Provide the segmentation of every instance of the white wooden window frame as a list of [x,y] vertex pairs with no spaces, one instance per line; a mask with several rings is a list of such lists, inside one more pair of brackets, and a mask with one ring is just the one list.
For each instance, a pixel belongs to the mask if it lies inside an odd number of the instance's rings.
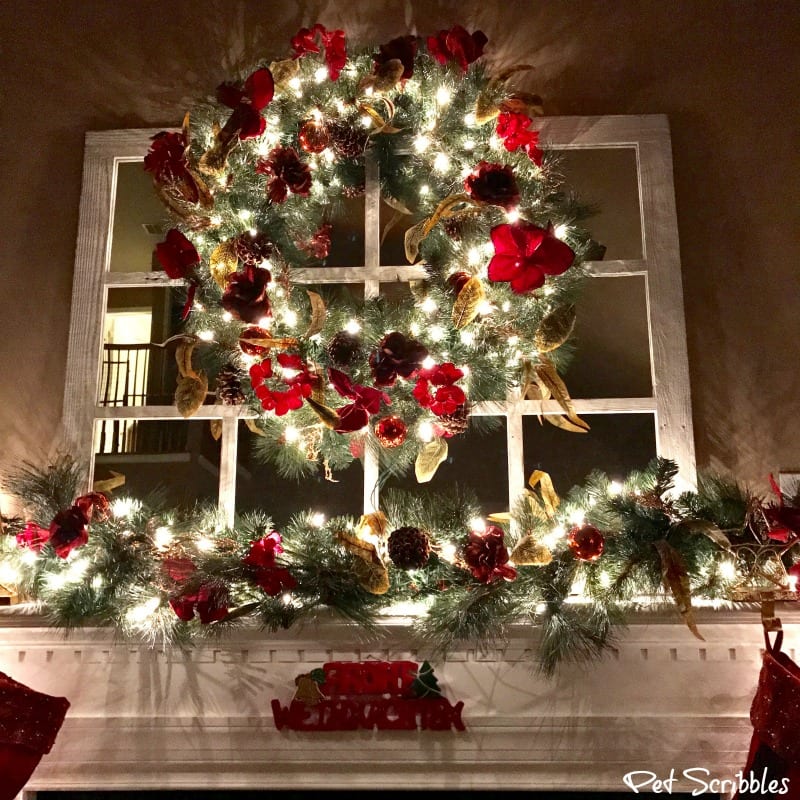
[[[665,115],[640,116],[558,117],[542,121],[542,140],[555,150],[629,148],[636,153],[642,242],[642,259],[592,262],[588,266],[593,279],[643,275],[646,287],[652,392],[650,397],[575,399],[576,412],[583,415],[646,413],[655,415],[656,453],[677,461],[683,486],[695,485],[695,463],[684,314],[669,128]],[[74,453],[92,454],[95,422],[106,419],[183,420],[173,406],[104,407],[97,404],[97,390],[102,363],[102,330],[109,288],[182,285],[182,281],[169,279],[164,272],[110,272],[110,262],[118,164],[141,161],[156,130],[135,129],[87,133],[86,139],[64,401],[65,438]],[[380,265],[380,187],[376,162],[368,158],[366,170],[364,266],[330,267],[296,271],[298,282],[363,284],[365,298],[378,297],[381,282],[409,281],[425,276],[420,265]],[[557,403],[523,400],[513,391],[502,401],[476,403],[471,412],[476,415],[498,415],[506,418],[509,505],[524,491],[523,416],[562,413]],[[238,420],[254,414],[243,408],[205,404],[192,419],[219,419],[222,423],[219,489],[219,505],[231,522],[235,511]],[[363,507],[366,513],[378,506],[378,457],[368,451],[364,459]]]

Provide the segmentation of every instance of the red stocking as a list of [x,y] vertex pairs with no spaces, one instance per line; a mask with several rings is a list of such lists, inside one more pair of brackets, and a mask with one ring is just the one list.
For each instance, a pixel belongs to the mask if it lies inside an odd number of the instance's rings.
[[[750,782],[750,791],[741,791],[736,797],[740,800],[800,800],[800,667],[781,651],[783,631],[777,634],[774,648],[770,643],[768,635],[758,687],[750,712],[754,731],[747,763],[742,777]],[[754,778],[759,786],[753,785]]]
[[44,754],[50,752],[70,704],[66,699],[53,697],[35,691],[0,673],[0,800],[13,800],[27,782]]

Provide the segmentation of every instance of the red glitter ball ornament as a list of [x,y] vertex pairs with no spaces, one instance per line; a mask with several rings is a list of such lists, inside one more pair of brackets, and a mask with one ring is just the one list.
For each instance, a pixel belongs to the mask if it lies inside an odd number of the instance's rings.
[[255,344],[252,340],[272,338],[269,331],[259,326],[251,326],[244,330],[239,337],[239,346],[243,353],[248,356],[257,357],[265,356],[269,354],[270,348],[259,344]]
[[568,534],[568,545],[576,557],[584,561],[593,562],[598,560],[604,551],[605,540],[603,534],[595,527],[588,524],[572,528]]
[[384,448],[390,449],[402,445],[406,438],[407,434],[407,427],[404,421],[398,416],[393,415],[380,419],[375,426],[375,434],[377,439]]
[[301,124],[298,134],[298,140],[301,147],[305,152],[312,153],[319,153],[325,150],[330,144],[330,137],[327,128],[324,123],[310,118]]

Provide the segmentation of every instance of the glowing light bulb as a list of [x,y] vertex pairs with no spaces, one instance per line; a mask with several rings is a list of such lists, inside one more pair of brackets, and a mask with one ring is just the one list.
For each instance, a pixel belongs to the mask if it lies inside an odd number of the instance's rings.
[[542,537],[543,543],[550,548],[555,547],[564,536],[566,532],[563,526],[559,525],[552,529],[549,533]]
[[212,225],[217,226],[221,224],[222,222],[222,217],[218,215],[213,215],[210,219]]
[[567,225],[563,224],[558,224],[554,229],[553,233],[556,238],[563,240],[567,236],[569,229]]
[[431,340],[435,342],[439,342],[443,339],[445,335],[445,331],[442,327],[437,325],[432,325],[429,329],[428,333]]
[[464,124],[470,127],[476,125],[476,116],[472,111],[464,116]]
[[419,194],[423,196],[427,195],[430,191],[430,187],[427,185],[422,185],[419,190]]
[[429,355],[422,362],[422,368],[425,370],[430,370],[436,365],[436,361]]
[[512,304],[508,301],[504,301],[501,307],[504,312],[506,312],[510,311],[511,305]]
[[165,526],[160,526],[155,530],[153,538],[154,545],[160,550],[168,548],[172,542],[174,537],[169,527]]
[[286,442],[292,443],[297,441],[300,437],[300,431],[293,426],[287,425],[284,431],[284,438]]
[[502,144],[502,140],[497,136],[493,134],[490,138],[489,145],[491,148],[496,150],[500,148]]
[[518,209],[514,208],[506,211],[506,217],[509,223],[515,223],[519,220],[520,216]]
[[610,576],[607,571],[602,571],[599,576],[599,583],[602,588],[609,588],[612,582]]
[[475,149],[476,143],[473,139],[468,139],[463,142],[463,148],[467,151],[471,151]]
[[291,309],[285,310],[283,315],[285,323],[289,326],[294,326],[297,322],[298,318],[296,312]]
[[301,85],[301,79],[297,76],[292,78],[288,81],[288,85],[291,89],[296,90],[300,89]]
[[438,153],[435,158],[433,164],[434,169],[439,172],[444,173],[448,171],[450,167],[450,160],[448,156],[444,153]]
[[429,442],[433,440],[435,434],[432,423],[428,421],[421,421],[417,427],[417,435],[420,440],[424,442]]
[[140,509],[140,503],[132,498],[119,498],[113,502],[111,507],[113,516],[120,518],[128,518]]
[[580,525],[584,524],[585,520],[585,515],[583,509],[577,509],[570,514],[569,518],[570,522],[574,525]]
[[320,512],[316,512],[311,515],[310,522],[311,525],[317,528],[322,528],[326,522],[326,518],[324,514]]
[[350,319],[345,326],[345,331],[352,335],[358,334],[361,330],[361,326],[357,319]]
[[226,311],[222,314],[222,317],[223,321],[228,322],[232,321],[233,317],[233,316],[230,312]]
[[621,482],[612,479],[607,489],[607,493],[611,496],[616,496],[621,494],[623,490],[623,486]]
[[514,347],[515,346],[519,343],[519,336],[515,335],[510,336],[507,341],[509,345],[510,346]]
[[430,297],[426,297],[421,303],[420,307],[424,312],[429,314],[433,312],[438,308],[437,304],[434,299]]
[[159,597],[153,597],[145,602],[132,608],[127,612],[126,617],[131,624],[143,623],[149,617],[159,608],[161,601]]
[[238,217],[243,221],[247,221],[252,216],[252,212],[248,209],[243,209],[238,212]]
[[415,336],[419,335],[421,330],[419,324],[413,321],[409,327],[411,333]]
[[731,559],[727,559],[720,562],[719,567],[719,575],[725,580],[729,581],[735,579],[737,575],[736,565]]
[[468,264],[472,266],[476,266],[480,261],[480,253],[478,249],[473,247],[474,248],[470,248],[467,254],[467,258]]
[[477,311],[479,315],[484,316],[491,314],[494,310],[494,306],[492,304],[489,300],[484,299],[480,302],[478,306]]
[[0,583],[12,584],[16,584],[19,578],[19,573],[10,563],[4,563],[0,565]]
[[198,338],[204,341],[209,342],[214,340],[214,332],[210,330],[203,330],[198,332]]
[[196,544],[197,549],[202,552],[209,552],[213,550],[215,546],[214,542],[210,537],[202,536],[197,539]]
[[422,134],[421,134],[414,138],[414,146],[415,150],[419,153],[425,152],[430,145],[431,141],[430,138]]
[[485,531],[486,527],[486,523],[484,519],[479,517],[474,517],[469,520],[469,526],[472,531],[477,532],[481,532]]
[[451,91],[445,86],[440,86],[437,91],[436,96],[436,100],[439,105],[445,105],[450,102],[452,95]]
[[787,578],[789,591],[793,592],[797,592],[798,580],[798,576],[794,575],[789,575]]
[[468,346],[474,345],[475,337],[474,332],[466,330],[462,330],[460,333],[460,338],[462,343]]
[[363,115],[360,119],[361,125],[365,128],[371,127],[372,123],[372,118],[367,115]]
[[38,554],[34,550],[27,549],[21,556],[21,561],[25,564],[29,566],[35,564],[38,559]]
[[286,367],[282,367],[282,375],[286,380],[290,380],[296,377],[300,374],[300,371],[292,368]]
[[440,556],[443,560],[451,563],[455,561],[457,549],[454,544],[447,542],[441,545],[439,553]]
[[319,67],[314,74],[314,78],[317,83],[321,83],[325,81],[328,76],[328,72],[326,67]]
[[282,604],[289,606],[293,604],[293,599],[290,593],[286,592],[281,596]]

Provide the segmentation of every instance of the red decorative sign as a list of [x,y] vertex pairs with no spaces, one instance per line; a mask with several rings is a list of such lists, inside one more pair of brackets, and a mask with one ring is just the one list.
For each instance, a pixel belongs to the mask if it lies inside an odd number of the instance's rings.
[[364,729],[400,730],[465,731],[461,716],[463,702],[452,704],[442,693],[432,667],[426,660],[422,665],[409,661],[367,661],[363,662],[328,662],[322,668],[297,676],[295,695],[288,707],[275,698],[271,703],[275,725],[280,730],[287,729],[301,731],[340,731]]

